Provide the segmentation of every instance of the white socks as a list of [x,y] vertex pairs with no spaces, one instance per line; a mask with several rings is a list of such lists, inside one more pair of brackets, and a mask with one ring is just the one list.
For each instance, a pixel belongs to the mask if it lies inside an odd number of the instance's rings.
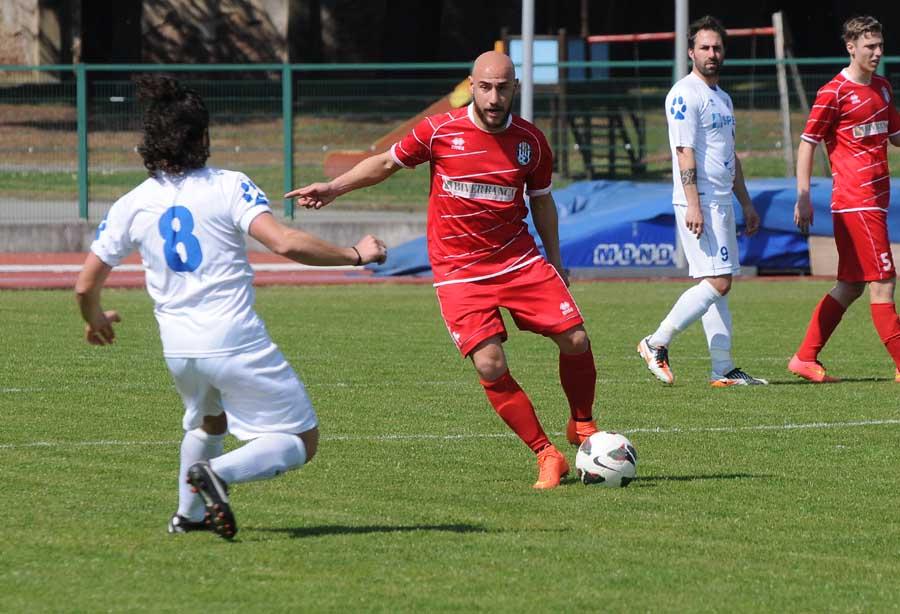
[[721,295],[708,281],[704,280],[683,293],[649,340],[649,345],[668,347],[674,337],[698,319],[701,319],[707,339],[712,366],[712,372],[717,375],[723,375],[735,368],[731,357],[732,319],[728,304],[728,297]]
[[701,321],[707,338],[712,367],[712,373],[716,375],[725,375],[733,369],[734,365],[731,354],[732,339],[732,319],[728,304],[727,294],[714,302],[702,317]]
[[211,460],[210,464],[213,471],[227,484],[267,479],[303,465],[307,458],[305,446],[297,435],[277,433],[264,434],[228,453]]
[[225,435],[211,435],[199,428],[185,432],[181,446],[179,477],[179,502],[177,514],[193,521],[202,521],[205,509],[201,497],[197,494],[192,492],[191,487],[186,481],[188,468],[196,462],[210,459],[222,454]]
[[703,316],[714,302],[723,297],[708,281],[704,280],[683,293],[648,341],[650,345],[668,347],[675,335]]

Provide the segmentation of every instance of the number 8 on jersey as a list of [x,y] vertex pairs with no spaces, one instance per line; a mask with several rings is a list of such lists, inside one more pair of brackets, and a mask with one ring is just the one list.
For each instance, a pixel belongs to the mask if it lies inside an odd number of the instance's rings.
[[199,240],[192,232],[194,228],[194,219],[190,211],[185,207],[176,205],[165,211],[159,221],[159,232],[165,242],[163,248],[167,264],[175,272],[194,272],[202,262],[202,252]]

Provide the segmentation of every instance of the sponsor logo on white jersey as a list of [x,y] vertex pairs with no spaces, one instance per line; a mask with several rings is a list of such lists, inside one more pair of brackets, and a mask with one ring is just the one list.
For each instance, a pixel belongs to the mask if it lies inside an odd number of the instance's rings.
[[443,189],[448,193],[463,198],[487,200],[502,202],[513,202],[518,188],[491,184],[475,183],[458,181],[445,178],[443,184]]
[[531,145],[527,142],[522,142],[518,143],[517,152],[517,160],[520,165],[526,165],[530,162],[532,154],[532,150]]
[[595,266],[670,266],[674,264],[674,257],[675,249],[674,245],[666,243],[643,243],[639,244],[629,243],[600,243],[594,249],[593,262]]
[[853,136],[856,138],[863,138],[887,133],[888,129],[888,121],[878,121],[859,125],[853,127]]
[[735,119],[734,115],[728,115],[716,112],[712,112],[711,116],[712,118],[712,128],[717,129],[722,128],[728,126],[735,126]]
[[451,142],[451,149],[462,151],[466,150],[465,149],[465,140],[461,137],[455,137]]

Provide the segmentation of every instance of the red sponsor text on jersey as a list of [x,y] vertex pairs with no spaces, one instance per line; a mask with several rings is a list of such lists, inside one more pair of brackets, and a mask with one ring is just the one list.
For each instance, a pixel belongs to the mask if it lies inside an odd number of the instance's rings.
[[428,251],[436,286],[493,277],[526,265],[540,255],[525,222],[527,211],[524,201],[524,193],[535,196],[549,193],[552,179],[552,155],[544,135],[531,123],[511,114],[506,128],[499,132],[486,132],[476,125],[471,115],[475,111],[471,106],[425,118],[403,139],[392,147],[391,152],[395,161],[406,168],[430,161],[431,177],[427,226]]
[[824,142],[827,148],[833,176],[832,211],[888,208],[890,196],[889,170],[887,158],[887,143],[890,136],[900,133],[900,117],[894,105],[893,93],[889,81],[875,74],[868,85],[851,81],[843,70],[819,90],[802,135],[803,139],[813,143]]

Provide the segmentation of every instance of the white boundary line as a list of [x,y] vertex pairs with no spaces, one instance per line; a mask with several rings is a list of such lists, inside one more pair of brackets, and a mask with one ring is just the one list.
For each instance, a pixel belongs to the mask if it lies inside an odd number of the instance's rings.
[[[833,429],[876,426],[893,426],[900,425],[900,419],[883,419],[840,422],[821,422],[793,424],[710,427],[648,427],[618,430],[623,434],[679,434],[757,432],[776,431]],[[412,434],[408,435],[394,434],[366,436],[346,435],[323,436],[322,441],[364,441],[453,440],[514,438],[514,433],[497,433],[479,434],[450,434],[446,435],[424,434]],[[58,448],[104,446],[160,446],[177,445],[181,442],[177,440],[165,441],[137,441],[99,440],[97,441],[65,442],[31,442],[15,444],[0,444],[0,450],[35,448]],[[554,436],[560,436],[564,433],[549,433]]]

